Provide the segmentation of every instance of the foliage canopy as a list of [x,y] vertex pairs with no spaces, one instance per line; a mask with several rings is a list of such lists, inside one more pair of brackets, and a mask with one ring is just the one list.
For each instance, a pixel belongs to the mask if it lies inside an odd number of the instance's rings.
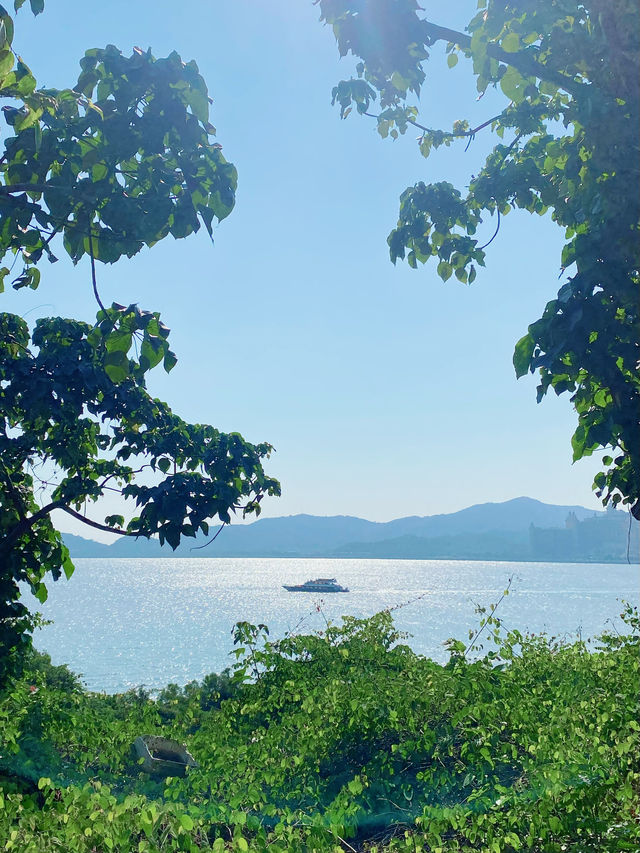
[[[228,523],[234,511],[258,512],[262,495],[280,493],[277,481],[265,475],[261,462],[272,451],[269,444],[250,445],[237,433],[225,434],[211,426],[186,423],[146,390],[145,375],[160,363],[169,372],[177,361],[168,344],[169,331],[156,312],[142,310],[136,305],[102,305],[97,287],[96,262],[113,263],[169,236],[183,238],[222,219],[234,208],[236,168],[225,159],[209,122],[209,94],[195,62],[184,63],[175,52],[160,60],[136,47],[129,58],[113,46],[86,51],[76,85],[64,90],[40,89],[24,60],[13,52],[13,18],[0,6],[0,96],[8,132],[0,159],[0,260],[8,256],[13,261],[0,269],[0,291],[9,279],[15,289],[39,287],[42,261],[55,262],[58,242],[76,264],[87,255],[91,272],[86,285],[92,287],[100,309],[94,324],[56,317],[38,320],[33,331],[16,314],[0,313],[0,681],[33,623],[18,598],[18,581],[28,582],[41,601],[46,597],[45,573],[71,575],[73,564],[49,514],[57,508],[92,526],[126,535],[157,536],[175,548],[182,537],[206,532],[212,518]],[[96,523],[85,515],[86,503],[114,490],[135,502],[138,512],[128,523],[117,514]],[[42,12],[43,2],[32,0],[33,13]]]
[[[358,56],[357,77],[340,82],[332,92],[344,118],[353,110],[375,118],[380,136],[397,138],[411,127],[419,128],[418,148],[425,157],[442,145],[467,144],[482,130],[493,132],[499,140],[463,194],[449,182],[418,183],[401,193],[398,224],[387,238],[392,262],[405,258],[413,269],[435,257],[440,278],[472,283],[485,260],[487,245],[475,235],[487,216],[496,217],[496,237],[501,217],[517,207],[542,216],[549,213],[566,235],[559,266],[568,278],[515,348],[516,375],[539,371],[538,402],[548,391],[569,392],[579,421],[572,439],[574,461],[605,447],[604,467],[593,484],[604,503],[625,504],[640,519],[640,274],[640,160],[638,128],[640,124],[640,37],[637,0],[481,0],[464,33],[434,23],[416,0],[318,0],[322,20],[332,26],[341,54]],[[434,129],[420,122],[419,97],[426,80],[424,64],[436,42],[444,42],[450,69],[462,58],[471,61],[479,98],[491,87],[501,91],[507,101],[503,109],[475,128],[461,119],[449,129]]]

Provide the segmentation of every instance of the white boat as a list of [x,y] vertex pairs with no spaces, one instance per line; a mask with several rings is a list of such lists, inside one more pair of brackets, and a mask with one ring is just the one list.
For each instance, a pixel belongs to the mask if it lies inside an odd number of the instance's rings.
[[294,592],[334,593],[342,592],[343,593],[349,592],[349,589],[338,584],[335,578],[317,578],[314,580],[310,580],[300,585],[283,585],[287,591]]

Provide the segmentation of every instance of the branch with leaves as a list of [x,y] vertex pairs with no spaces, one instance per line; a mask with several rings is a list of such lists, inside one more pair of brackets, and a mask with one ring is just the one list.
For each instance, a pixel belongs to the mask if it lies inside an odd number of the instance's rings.
[[[235,205],[236,168],[225,159],[209,119],[209,95],[195,62],[184,62],[176,52],[161,60],[136,47],[128,58],[112,45],[87,51],[80,61],[80,77],[70,89],[40,90],[27,64],[12,51],[14,19],[0,6],[0,98],[7,102],[1,111],[9,130],[0,159],[0,259],[13,259],[0,269],[0,294],[16,262],[23,266],[12,282],[14,289],[40,287],[42,260],[57,261],[52,249],[58,239],[74,264],[87,254],[90,260],[90,285],[99,308],[94,325],[54,317],[37,321],[33,333],[19,316],[0,312],[0,685],[11,670],[34,622],[19,599],[19,582],[26,582],[42,601],[47,595],[45,579],[74,571],[68,552],[50,517],[56,509],[93,528],[128,536],[157,537],[175,549],[182,538],[208,532],[211,519],[228,525],[234,513],[259,514],[262,496],[279,494],[279,483],[265,474],[262,464],[272,451],[270,444],[248,444],[239,433],[224,434],[212,426],[186,423],[146,391],[145,374],[160,364],[168,373],[178,361],[168,345],[169,330],[158,313],[116,303],[107,308],[98,293],[96,263],[115,263],[171,235],[180,240],[203,227],[212,238],[214,222],[226,218]],[[111,515],[98,522],[84,508],[114,490],[136,506],[134,518]],[[43,11],[43,0],[29,0],[34,15]],[[34,472],[42,466],[54,473],[40,481]]]
[[[579,421],[571,442],[574,461],[601,450],[604,469],[595,477],[594,488],[605,504],[624,505],[640,520],[640,198],[637,191],[640,180],[640,32],[637,26],[637,2],[623,0],[607,3],[503,2],[483,0],[464,33],[430,21],[415,0],[384,0],[366,5],[354,0],[319,0],[322,21],[332,26],[341,56],[357,56],[356,77],[340,82],[332,92],[343,119],[352,111],[371,116],[371,104],[378,100],[382,109],[375,115],[380,136],[397,138],[413,125],[423,131],[418,143],[423,156],[488,127],[499,139],[464,193],[445,181],[429,184],[419,181],[401,194],[398,224],[387,238],[392,262],[405,259],[413,268],[435,258],[439,276],[472,284],[499,229],[500,217],[515,209],[552,217],[566,236],[558,268],[567,277],[558,294],[515,346],[514,364],[518,377],[533,371],[539,373],[538,401],[549,391],[569,393]],[[418,100],[426,78],[424,67],[434,42],[445,42],[448,67],[456,67],[460,54],[470,61],[479,98],[491,87],[501,91],[507,102],[501,113],[474,129],[461,119],[451,131],[434,129],[420,122]],[[494,236],[486,243],[476,236],[487,215],[498,217]],[[506,133],[514,137],[509,146],[501,143]]]

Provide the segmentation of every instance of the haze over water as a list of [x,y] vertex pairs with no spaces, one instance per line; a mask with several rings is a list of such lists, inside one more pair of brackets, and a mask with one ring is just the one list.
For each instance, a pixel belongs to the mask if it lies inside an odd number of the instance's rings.
[[[396,626],[412,635],[405,641],[416,651],[443,663],[448,658],[442,643],[451,636],[467,641],[468,631],[479,624],[474,605],[496,603],[512,576],[511,592],[498,611],[507,628],[587,638],[610,628],[612,619],[620,630],[620,599],[639,605],[638,565],[518,563],[507,562],[216,558],[212,559],[78,559],[72,580],[49,584],[49,599],[43,606],[31,599],[28,605],[54,622],[35,634],[35,646],[50,653],[54,663],[67,663],[93,691],[118,692],[140,684],[155,691],[172,681],[182,684],[232,664],[232,626],[240,620],[268,624],[273,640],[287,632],[306,633],[326,627],[326,620],[337,623],[343,613],[363,617],[410,602],[394,611]],[[299,583],[318,576],[335,577],[352,591],[346,594],[287,593],[282,583]]]

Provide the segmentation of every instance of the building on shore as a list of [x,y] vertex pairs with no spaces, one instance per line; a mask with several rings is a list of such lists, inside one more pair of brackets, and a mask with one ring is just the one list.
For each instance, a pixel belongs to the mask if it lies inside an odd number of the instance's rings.
[[530,524],[529,535],[532,560],[545,560],[591,562],[638,562],[640,554],[638,523],[633,521],[629,513],[618,511],[611,508],[605,513],[581,520],[577,518],[573,511],[568,514],[563,528],[540,528]]

